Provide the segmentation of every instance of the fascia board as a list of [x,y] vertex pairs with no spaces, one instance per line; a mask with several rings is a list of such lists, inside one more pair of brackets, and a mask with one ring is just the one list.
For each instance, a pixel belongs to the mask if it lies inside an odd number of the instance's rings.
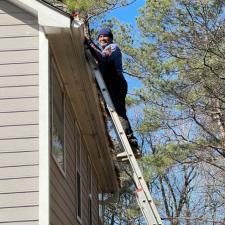
[[25,10],[38,17],[38,19],[39,25],[44,26],[50,26],[59,27],[70,28],[71,26],[71,21],[69,17],[69,16],[64,15],[49,7],[36,0],[8,0],[8,1],[17,6]]

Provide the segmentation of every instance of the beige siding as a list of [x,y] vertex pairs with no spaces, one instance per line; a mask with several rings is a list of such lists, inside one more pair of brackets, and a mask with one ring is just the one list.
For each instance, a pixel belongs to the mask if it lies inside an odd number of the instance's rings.
[[33,165],[24,165],[8,167],[2,167],[0,170],[0,180],[18,178],[18,179],[22,177],[25,178],[33,177],[37,177],[38,175],[38,165],[31,164]]
[[7,114],[4,113],[0,114],[0,116],[1,126],[23,125],[26,124],[38,124],[38,111],[26,111],[24,112],[14,112]]
[[[13,225],[39,225],[39,222],[37,221],[25,221],[21,222],[13,222]],[[9,223],[1,223],[1,225],[9,225]]]
[[[33,111],[37,111],[38,109],[38,97],[33,97],[35,98],[26,98],[8,99],[1,99],[0,102],[1,106],[0,109],[0,113],[5,113],[20,112]],[[0,79],[1,81],[1,76]]]
[[0,154],[0,163],[1,167],[5,167],[27,165],[34,165],[38,164],[38,152],[18,152],[14,153],[6,153]]
[[35,36],[37,35],[38,25],[36,24],[32,25],[28,25],[12,26],[0,26],[0,38],[8,37],[23,36]]
[[[8,193],[25,192],[37,192],[38,190],[38,178],[36,177],[30,177],[32,178],[28,178],[10,179],[0,180],[0,196],[3,196],[3,194]],[[0,212],[2,210],[1,208]],[[1,216],[0,218],[2,218]]]
[[38,74],[38,68],[39,64],[37,63],[22,63],[18,64],[9,64],[1,65],[0,76],[8,76],[23,75]]
[[1,99],[18,98],[31,98],[38,97],[38,87],[36,86],[23,86],[19,87],[6,87],[0,88],[0,101]]
[[38,149],[38,137],[36,138],[24,138],[26,137],[18,139],[13,139],[9,140],[7,139],[3,139],[0,141],[0,145],[1,153],[16,152],[33,151],[37,151]]
[[1,38],[0,47],[0,51],[17,51],[21,50],[21,51],[34,49],[38,49],[38,37],[17,37],[13,38]]
[[98,189],[98,182],[96,178],[96,174],[93,174],[92,185],[92,202],[93,224],[99,224],[99,209],[98,194],[102,192],[99,190]]
[[0,205],[1,209],[3,207],[7,208],[10,207],[24,207],[28,206],[37,205],[38,203],[38,192],[34,193],[18,193],[6,194],[2,195]]
[[15,64],[31,62],[38,62],[38,50],[27,50],[23,51],[16,51],[0,52],[0,64]]
[[82,144],[81,151],[81,166],[82,190],[82,221],[84,224],[88,224],[88,217],[89,219],[88,212],[88,197],[89,193],[88,186],[88,179],[90,179],[91,174],[88,174],[88,163],[87,152],[84,146],[84,144]]
[[[80,171],[81,175],[82,195],[82,224],[88,224],[88,209],[89,185],[91,177],[90,171],[94,170],[88,159],[88,154],[86,150],[85,144],[82,137],[80,136],[78,128],[74,123],[75,117],[71,107],[69,103],[69,99],[67,97],[65,105],[65,137],[66,159],[66,170],[65,174],[62,173],[53,157],[51,155],[50,188],[51,195],[50,199],[50,217],[51,225],[76,225],[80,224],[77,218],[76,209],[76,166],[76,151],[81,147],[81,154]],[[96,175],[94,172],[94,177],[92,178],[93,198],[93,209],[92,207],[93,215],[93,225],[98,225],[98,203],[97,198],[98,194],[97,185],[98,184]],[[79,141],[81,138],[81,142]]]
[[65,166],[66,164],[66,172],[65,176],[60,170],[57,164],[52,155],[51,156],[51,161],[50,166],[51,164],[50,177],[50,194],[51,198],[50,205],[51,210],[50,213],[51,223],[55,225],[60,224],[70,225],[75,224],[76,219],[75,202],[75,156],[74,152],[75,146],[75,140],[73,119],[72,114],[70,111],[70,107],[68,103],[68,99],[67,98],[65,109],[65,122],[66,120],[65,127],[65,145],[66,151],[65,155],[66,159]]
[[38,35],[38,24],[36,18],[8,2],[0,0],[0,106],[0,200],[0,225],[38,225],[38,94]]
[[[1,222],[7,222],[9,223],[11,221],[20,221],[18,220],[25,221],[32,221],[30,220],[37,221],[38,219],[38,207],[36,206],[31,206],[29,207],[25,207],[9,208],[5,208],[1,209],[0,214]],[[37,210],[34,210],[35,209]]]

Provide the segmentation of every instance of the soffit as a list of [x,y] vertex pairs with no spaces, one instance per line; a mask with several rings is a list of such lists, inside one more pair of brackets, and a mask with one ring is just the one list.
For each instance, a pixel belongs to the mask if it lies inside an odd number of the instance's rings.
[[110,143],[106,131],[97,90],[94,78],[90,68],[86,61],[85,57],[83,39],[83,25],[77,26],[78,27],[69,29],[64,28],[46,27],[44,28],[50,42],[50,45],[59,69],[62,76],[65,87],[69,95],[82,134],[86,143],[92,162],[99,174],[99,177],[101,181],[105,192],[115,192],[118,188],[117,180],[110,150]]

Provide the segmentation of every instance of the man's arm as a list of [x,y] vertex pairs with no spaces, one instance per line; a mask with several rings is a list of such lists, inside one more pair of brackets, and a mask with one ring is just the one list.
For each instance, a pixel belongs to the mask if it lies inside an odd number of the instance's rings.
[[92,42],[90,42],[89,41],[88,46],[92,54],[96,59],[97,61],[102,62],[108,62],[113,60],[121,55],[121,51],[120,50],[117,46],[116,44],[111,44],[108,46],[102,51]]

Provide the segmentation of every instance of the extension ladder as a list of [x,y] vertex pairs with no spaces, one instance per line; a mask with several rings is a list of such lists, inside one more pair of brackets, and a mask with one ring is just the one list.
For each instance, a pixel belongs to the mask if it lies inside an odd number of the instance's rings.
[[118,154],[117,157],[118,158],[124,159],[129,162],[132,169],[132,177],[134,181],[136,188],[136,198],[143,215],[148,225],[162,225],[162,222],[155,205],[151,196],[149,190],[145,181],[142,174],[132,150],[122,126],[111,99],[101,74],[89,50],[87,48],[86,53],[87,59],[94,72],[94,76],[97,82],[100,89],[106,105],[110,114],[111,118],[116,130],[116,132],[121,142],[124,152]]

